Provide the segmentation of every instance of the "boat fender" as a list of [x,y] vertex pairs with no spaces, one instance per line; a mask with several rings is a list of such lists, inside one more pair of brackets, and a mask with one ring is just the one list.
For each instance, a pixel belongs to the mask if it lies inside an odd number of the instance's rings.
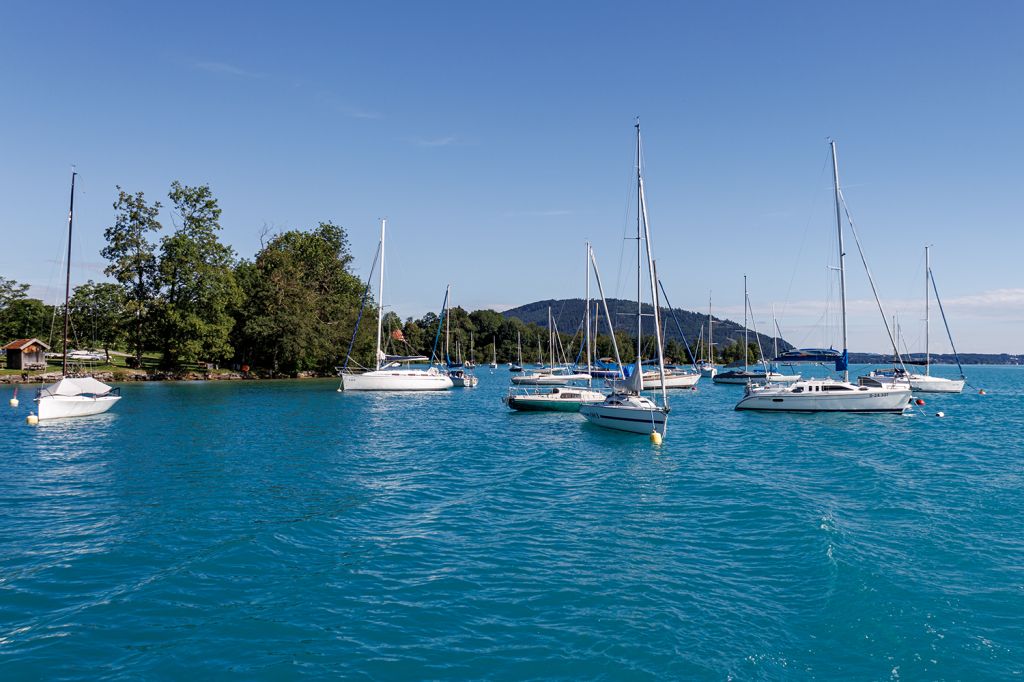
[[662,437],[660,433],[655,430],[650,433],[650,440],[652,444],[657,445],[662,445]]

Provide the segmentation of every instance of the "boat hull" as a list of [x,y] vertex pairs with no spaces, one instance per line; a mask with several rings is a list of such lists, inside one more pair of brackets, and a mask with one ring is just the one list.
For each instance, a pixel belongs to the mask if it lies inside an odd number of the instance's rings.
[[911,374],[909,378],[910,385],[913,390],[919,392],[942,393],[961,393],[965,385],[965,379],[954,380],[924,375]]
[[656,431],[664,438],[667,427],[667,414],[661,409],[655,409],[618,406],[609,406],[602,404],[582,405],[579,411],[588,421],[598,426],[610,429],[640,434],[649,434]]
[[119,400],[120,396],[111,395],[105,396],[44,396],[36,400],[38,419],[43,420],[90,416],[105,413]]
[[[665,378],[664,387],[667,389],[686,389],[694,387],[700,380],[702,374],[696,373],[691,373],[687,374],[667,374]],[[650,378],[645,375],[643,382],[645,390],[660,390],[663,386],[658,376]]]
[[902,413],[910,406],[911,396],[909,387],[882,387],[871,389],[865,387],[852,390],[835,391],[795,392],[788,387],[767,386],[769,387],[750,389],[734,408],[739,411],[750,410],[784,412],[847,412],[870,413]]
[[[764,373],[749,372],[745,373],[741,372],[724,372],[713,376],[713,382],[717,384],[736,384],[743,385],[752,382],[765,382],[766,378]],[[798,381],[801,375],[785,375],[777,373],[770,373],[770,380],[775,383],[789,383]]]
[[532,393],[511,393],[502,399],[510,409],[522,411],[548,411],[577,412],[584,404],[597,404],[603,402],[606,396],[596,391],[567,389],[555,389],[551,391]]
[[419,370],[378,370],[359,374],[343,374],[342,381],[344,390],[349,391],[429,391],[446,390],[453,387],[453,382],[448,376],[439,373]]

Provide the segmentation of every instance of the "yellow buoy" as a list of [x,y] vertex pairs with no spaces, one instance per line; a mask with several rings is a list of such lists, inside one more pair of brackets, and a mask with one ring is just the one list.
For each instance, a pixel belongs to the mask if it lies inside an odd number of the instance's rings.
[[662,445],[662,436],[657,430],[651,432],[650,437],[650,441],[655,445]]
[[38,416],[34,414],[29,414],[26,419],[27,424],[34,426],[38,424],[39,420]]
[[19,406],[19,400],[15,397],[10,399],[10,407],[15,408]]

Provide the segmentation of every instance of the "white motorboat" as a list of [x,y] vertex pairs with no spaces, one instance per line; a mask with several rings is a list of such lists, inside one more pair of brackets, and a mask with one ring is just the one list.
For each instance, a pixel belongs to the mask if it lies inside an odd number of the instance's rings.
[[69,340],[69,311],[70,281],[75,180],[77,173],[73,171],[72,176],[70,205],[68,217],[68,236],[63,341],[62,378],[54,384],[38,389],[35,400],[38,420],[45,420],[96,415],[106,412],[121,399],[120,389],[111,387],[91,377],[68,378],[68,359],[70,354],[67,349]]
[[[658,443],[666,434],[669,409],[665,383],[665,367],[657,281],[651,245],[650,232],[644,193],[642,154],[639,122],[636,122],[637,218],[637,318],[636,361],[632,368],[632,374],[601,403],[583,405],[579,411],[590,423],[606,428],[628,432],[651,434],[652,441]],[[642,334],[643,306],[641,262],[645,246],[646,258],[650,282],[658,364],[662,400],[660,405],[641,393],[644,388],[642,357]],[[606,310],[610,331],[617,358],[618,351],[611,319]],[[591,250],[590,259],[596,270],[596,263]],[[601,291],[602,299],[606,302],[602,286]]]
[[375,366],[373,370],[360,373],[352,373],[347,370],[350,357],[347,357],[345,366],[342,370],[342,388],[347,391],[422,391],[445,390],[452,388],[454,384],[448,375],[433,367],[423,369],[407,367],[408,363],[428,361],[428,358],[417,356],[387,357],[381,348],[384,301],[384,254],[386,230],[386,220],[381,220],[381,230],[379,246],[380,273],[379,280]]
[[736,406],[735,410],[754,410],[800,412],[828,412],[901,413],[910,406],[911,393],[908,385],[889,383],[871,387],[826,378],[822,379],[804,379],[787,385],[773,384],[759,385],[749,384],[743,397]]
[[473,374],[462,369],[457,368],[448,370],[448,376],[454,387],[474,387],[478,385],[479,379]]
[[702,377],[705,378],[714,378],[718,374],[718,370],[717,366],[709,362],[705,361],[698,364],[698,368]]
[[[909,407],[912,395],[909,385],[895,381],[888,383],[878,382],[878,386],[856,385],[849,382],[847,339],[846,284],[844,234],[841,216],[845,205],[840,188],[835,141],[830,141],[833,164],[836,220],[838,244],[843,352],[835,358],[836,370],[844,372],[842,382],[831,378],[819,379],[805,379],[788,384],[770,383],[763,385],[747,384],[744,397],[735,406],[735,410],[751,410],[797,412],[849,412],[872,413],[901,413]],[[857,238],[857,247],[864,262],[864,255]],[[807,362],[815,359],[813,354],[807,353]],[[875,299],[881,313],[881,305],[876,292]],[[888,332],[888,324],[883,312],[882,318]],[[873,293],[875,288],[868,271]],[[896,346],[890,331],[890,341]],[[851,220],[851,229],[855,229]]]

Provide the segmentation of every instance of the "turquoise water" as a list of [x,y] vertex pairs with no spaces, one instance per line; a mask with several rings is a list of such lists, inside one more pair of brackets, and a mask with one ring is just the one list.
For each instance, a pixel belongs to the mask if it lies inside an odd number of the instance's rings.
[[700,391],[676,394],[665,445],[587,425],[578,415],[510,413],[500,402],[509,373],[480,369],[480,387],[430,395],[340,394],[326,381],[127,384],[121,404],[105,416],[26,427],[29,400],[18,410],[0,407],[0,675],[4,679],[117,679],[203,677],[489,678],[1004,679],[1024,674],[1024,367],[970,367],[970,380],[990,393],[932,397],[911,416],[756,414],[731,411],[743,388],[701,383]]

